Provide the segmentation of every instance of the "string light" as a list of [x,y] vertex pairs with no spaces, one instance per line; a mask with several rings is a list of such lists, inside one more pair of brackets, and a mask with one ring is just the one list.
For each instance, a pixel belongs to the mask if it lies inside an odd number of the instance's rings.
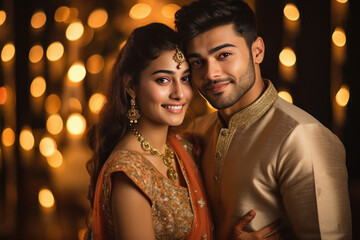
[[52,135],[56,135],[58,134],[62,131],[63,127],[63,121],[60,115],[58,114],[54,114],[50,115],[46,122],[46,127],[49,133],[54,134]]
[[86,74],[86,70],[84,64],[81,62],[76,62],[70,67],[67,74],[70,81],[75,83],[80,82],[85,78]]
[[284,8],[283,12],[285,17],[290,20],[293,21],[297,21],[299,19],[300,15],[300,14],[297,7],[296,6],[296,5],[289,3],[284,7]]
[[180,9],[180,6],[176,4],[168,4],[164,6],[161,10],[162,15],[166,17],[166,18],[173,19],[175,15],[176,11]]
[[350,96],[349,90],[348,86],[344,84],[339,90],[336,95],[336,102],[339,106],[344,107],[346,106],[349,100]]
[[55,11],[54,18],[56,22],[64,22],[68,19],[70,15],[70,11],[69,7],[65,6],[62,6],[60,7]]
[[345,33],[343,29],[339,27],[336,27],[332,35],[332,40],[335,45],[339,47],[343,47],[346,43],[346,37]]
[[20,145],[23,149],[28,151],[32,149],[34,146],[35,140],[32,132],[29,128],[25,127],[24,127],[22,131],[20,132],[19,141]]
[[86,65],[87,71],[93,74],[97,74],[98,73],[103,69],[104,65],[104,59],[101,55],[97,54],[95,54],[88,58]]
[[46,55],[48,59],[48,60],[52,61],[56,61],[60,59],[63,56],[64,52],[64,48],[62,44],[62,43],[57,41],[50,44],[48,48],[47,47]]
[[12,146],[14,144],[15,140],[15,135],[14,131],[10,128],[5,128],[2,133],[2,144],[6,147]]
[[278,93],[279,97],[280,97],[290,103],[293,103],[293,101],[292,97],[290,93],[286,91],[281,91]]
[[46,15],[44,11],[42,10],[38,10],[38,11],[34,13],[31,19],[31,26],[36,29],[38,29],[44,26],[46,22]]
[[39,149],[41,154],[46,157],[51,156],[54,152],[57,147],[56,144],[55,140],[50,137],[43,137],[40,142],[39,145]]
[[0,26],[5,22],[6,18],[6,12],[2,10],[0,10]]
[[52,94],[48,96],[45,101],[45,108],[46,112],[50,114],[54,114],[58,112],[60,109],[61,105],[61,101],[59,97],[55,94]]
[[100,9],[96,9],[89,15],[88,20],[88,25],[93,28],[97,29],[103,27],[106,23],[108,19],[108,14],[106,10],[101,8]]
[[294,52],[291,48],[287,47],[285,47],[281,52],[279,56],[279,59],[282,64],[288,67],[289,67],[293,66],[296,62],[296,56]]
[[91,112],[96,113],[100,112],[105,102],[105,98],[106,99],[104,95],[100,93],[96,93],[92,95],[89,100],[89,108]]
[[66,123],[66,127],[68,131],[70,134],[75,136],[82,135],[84,132],[86,128],[86,121],[84,117],[80,114],[78,113],[74,113],[70,115]]
[[43,49],[41,45],[35,45],[30,49],[29,54],[29,59],[32,63],[36,63],[40,61],[42,58],[44,53]]
[[6,104],[5,103],[7,99],[7,91],[5,87],[0,87],[0,105]]
[[45,208],[52,208],[54,206],[55,202],[55,201],[54,197],[52,193],[49,189],[44,188],[39,191],[38,198],[40,205]]
[[1,58],[3,62],[8,62],[13,59],[13,58],[15,55],[15,48],[13,43],[12,42],[8,42],[10,43],[5,44],[1,52]]
[[67,39],[71,41],[79,40],[78,39],[82,36],[84,32],[84,28],[83,24],[79,21],[75,21],[71,23],[66,30],[66,32],[65,34]]
[[49,165],[50,166],[54,168],[57,168],[61,166],[63,162],[63,157],[60,151],[56,149],[55,149],[54,153],[51,155],[47,157],[46,158]]

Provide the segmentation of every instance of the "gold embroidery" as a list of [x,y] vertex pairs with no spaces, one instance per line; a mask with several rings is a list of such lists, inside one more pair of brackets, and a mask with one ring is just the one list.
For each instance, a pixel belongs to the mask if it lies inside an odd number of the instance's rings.
[[[151,208],[153,217],[154,231],[157,239],[185,239],[191,228],[192,222],[194,217],[190,203],[189,196],[187,189],[177,185],[162,176],[145,157],[135,152],[124,151],[120,151],[113,154],[108,160],[106,164],[106,172],[104,176],[103,196],[104,208],[108,225],[108,232],[113,237],[113,228],[110,199],[111,195],[111,174],[118,171],[124,171],[134,182],[151,200],[152,204]],[[184,177],[185,175],[183,170]]]
[[198,203],[202,209],[206,204],[206,201],[205,201],[202,199],[201,198],[198,202]]

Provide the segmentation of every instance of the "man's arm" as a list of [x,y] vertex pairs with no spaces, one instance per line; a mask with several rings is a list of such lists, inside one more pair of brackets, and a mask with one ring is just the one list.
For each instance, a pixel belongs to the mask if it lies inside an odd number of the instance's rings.
[[310,124],[308,125],[298,126],[288,137],[281,148],[279,158],[278,171],[280,190],[282,196],[285,209],[293,229],[296,235],[299,239],[351,239],[351,215],[347,181],[347,172],[345,162],[345,150],[342,144],[336,136],[332,134],[329,130],[318,124]]

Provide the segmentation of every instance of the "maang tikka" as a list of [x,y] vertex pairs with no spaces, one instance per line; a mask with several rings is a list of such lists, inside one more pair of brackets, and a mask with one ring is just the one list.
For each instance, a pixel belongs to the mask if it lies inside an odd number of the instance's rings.
[[178,62],[177,69],[181,69],[182,68],[182,64],[185,60],[185,56],[184,55],[179,49],[178,45],[176,45],[176,52],[173,57],[173,59],[177,64]]
[[137,123],[137,121],[140,117],[141,116],[139,112],[136,108],[135,96],[131,96],[130,105],[131,105],[129,110],[128,111],[127,116],[130,122],[130,125],[134,124],[132,123]]

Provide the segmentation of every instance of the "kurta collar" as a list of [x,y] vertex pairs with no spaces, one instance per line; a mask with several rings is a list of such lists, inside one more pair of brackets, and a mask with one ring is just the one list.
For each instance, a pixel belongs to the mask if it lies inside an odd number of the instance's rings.
[[[229,129],[231,129],[236,128],[251,122],[253,121],[264,114],[273,104],[277,98],[278,97],[277,92],[277,91],[269,79],[264,79],[265,85],[267,85],[266,89],[260,97],[254,102],[252,104],[236,113],[230,118],[229,123]],[[221,123],[221,118],[219,114],[219,119]]]

